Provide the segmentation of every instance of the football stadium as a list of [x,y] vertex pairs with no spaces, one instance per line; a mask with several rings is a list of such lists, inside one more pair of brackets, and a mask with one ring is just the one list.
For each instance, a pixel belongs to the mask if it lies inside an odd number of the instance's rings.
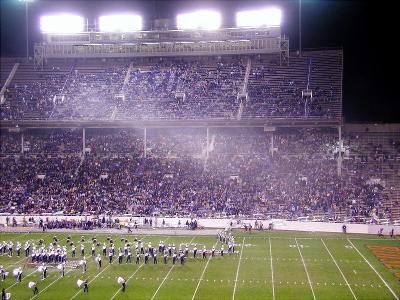
[[396,28],[389,10],[359,1],[274,1],[252,0],[179,1],[175,0],[100,1],[3,0],[1,4],[0,105],[0,278],[1,300],[104,300],[124,299],[215,300],[232,299],[309,300],[400,300],[400,124],[396,72],[391,28]]

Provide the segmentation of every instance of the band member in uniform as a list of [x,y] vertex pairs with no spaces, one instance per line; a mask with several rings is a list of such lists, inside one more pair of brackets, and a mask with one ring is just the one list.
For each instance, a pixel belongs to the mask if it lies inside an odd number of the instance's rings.
[[82,273],[85,273],[87,269],[87,262],[85,258],[85,256],[82,261],[81,259],[83,271]]
[[185,251],[185,256],[188,257],[189,249],[188,244],[186,244]]
[[164,251],[164,255],[163,258],[164,264],[167,264],[168,256],[167,251]]
[[17,242],[16,250],[17,254],[17,257],[20,257],[21,247],[21,246],[20,242]]
[[121,264],[122,264],[123,257],[123,253],[121,249],[122,248],[119,248],[118,259],[118,263]]
[[131,249],[128,249],[126,259],[126,263],[131,263],[131,258],[132,254],[130,250]]
[[194,257],[195,258],[196,258],[198,249],[197,250],[197,246],[196,243],[193,249]]
[[71,250],[71,254],[74,259],[76,256],[76,249],[75,245],[72,245]]
[[99,253],[96,258],[96,260],[98,264],[98,265],[100,269],[102,265],[102,261],[101,256]]
[[110,248],[109,255],[109,264],[111,264],[113,260],[113,253],[111,249]]
[[39,291],[37,285],[35,285],[34,288],[33,293],[34,295],[38,295],[39,293]]
[[62,277],[64,277],[65,273],[65,262],[61,263],[61,268],[60,272]]
[[81,243],[81,257],[84,257],[85,255],[85,248],[83,243]]
[[83,283],[83,288],[84,286],[83,291],[83,292],[87,292],[87,294],[89,290],[88,286],[88,282],[86,279]]
[[21,283],[22,279],[22,270],[19,270],[17,274],[17,282]]
[[158,264],[157,255],[157,250],[154,250],[153,255],[153,262],[154,264]]
[[45,266],[43,266],[42,275],[42,280],[45,280],[47,277],[47,267]]
[[105,256],[106,256],[106,252],[108,252],[106,250],[107,248],[105,243],[103,243],[102,250],[102,255]]
[[0,273],[1,281],[4,281],[6,277],[5,272],[6,274],[5,270],[1,264],[0,267]]

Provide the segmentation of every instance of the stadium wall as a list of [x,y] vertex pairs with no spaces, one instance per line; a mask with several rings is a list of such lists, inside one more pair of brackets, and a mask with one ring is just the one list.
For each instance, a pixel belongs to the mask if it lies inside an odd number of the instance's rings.
[[[257,219],[258,223],[263,222],[263,229],[267,229],[270,223],[273,223],[273,230],[291,231],[320,232],[341,233],[342,229],[343,223],[314,222],[288,221],[279,219],[265,220]],[[252,224],[253,228],[256,219],[241,219],[239,224],[237,219],[207,218],[197,218],[198,228],[218,228],[222,229],[230,227],[232,221],[232,228],[243,228],[243,224]],[[360,224],[346,223],[347,233],[372,234],[377,234],[380,229],[383,228],[383,234],[388,235],[393,228],[396,235],[400,235],[400,226],[386,225]],[[190,221],[190,218],[164,217],[153,217],[153,227],[162,228],[184,228],[186,221]],[[53,216],[46,216],[28,215],[24,217],[26,221],[32,216],[37,222],[40,218],[51,221],[60,220],[73,220],[77,221],[94,219],[94,216]],[[119,218],[121,225],[129,225],[131,217],[123,216],[113,216],[112,219]],[[24,216],[10,216],[10,221],[15,217],[18,224],[22,225]],[[144,217],[133,217],[132,220],[137,222],[139,226],[142,226]],[[0,216],[0,225],[5,227],[7,215]],[[165,220],[165,226],[163,226],[163,220]]]

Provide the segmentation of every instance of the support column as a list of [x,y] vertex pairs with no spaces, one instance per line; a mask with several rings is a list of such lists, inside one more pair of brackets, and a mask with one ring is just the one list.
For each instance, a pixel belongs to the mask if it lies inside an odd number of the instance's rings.
[[301,19],[302,15],[302,11],[301,9],[302,5],[301,0],[299,0],[299,55],[301,58],[302,54],[302,27],[301,29],[302,21]]
[[206,134],[206,157],[208,160],[209,154],[209,127],[207,127]]
[[338,141],[339,147],[339,153],[337,161],[337,175],[340,177],[342,174],[342,155],[343,143],[342,139],[341,126],[338,126],[338,135],[339,143]]
[[85,141],[86,133],[85,128],[83,128],[82,135],[82,155],[85,156],[85,151],[86,145]]
[[144,128],[144,145],[143,143],[144,148],[143,150],[144,158],[148,157],[147,156],[147,128]]
[[271,137],[270,148],[270,152],[272,158],[274,155],[274,135],[275,134],[271,133]]
[[24,134],[25,133],[21,132],[21,154],[24,154]]

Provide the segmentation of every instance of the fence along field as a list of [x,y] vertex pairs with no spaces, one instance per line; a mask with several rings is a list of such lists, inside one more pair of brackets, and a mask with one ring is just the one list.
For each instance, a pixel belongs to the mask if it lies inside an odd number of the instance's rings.
[[[167,244],[176,245],[190,243],[190,250],[196,244],[200,253],[195,260],[191,251],[184,265],[172,265],[171,258],[165,266],[160,255],[156,266],[151,259],[147,266],[141,261],[139,265],[135,265],[135,253],[131,264],[125,264],[125,258],[120,266],[115,258],[113,263],[109,265],[107,257],[102,258],[103,265],[100,270],[90,253],[93,234],[85,234],[85,248],[88,264],[87,272],[83,273],[81,268],[67,269],[64,279],[56,268],[49,268],[47,279],[41,281],[41,274],[34,268],[29,268],[23,250],[20,257],[5,255],[0,256],[0,263],[9,274],[5,281],[0,281],[0,287],[11,293],[11,299],[187,299],[336,299],[374,300],[383,299],[399,299],[400,289],[399,280],[393,275],[399,271],[398,263],[392,255],[400,246],[399,240],[362,235],[315,234],[294,232],[284,233],[255,232],[251,234],[234,231],[236,245],[234,254],[213,257],[201,258],[201,250],[204,244],[209,251],[214,246],[218,251],[222,244],[213,236],[155,236],[111,235],[117,247],[123,246],[122,239],[127,239],[133,243],[135,237],[155,246],[162,240]],[[15,245],[18,241],[24,244],[26,240],[36,241],[43,239],[47,246],[56,234],[61,246],[65,245],[68,234],[49,233],[15,234],[0,234],[0,241],[12,241]],[[89,293],[85,293],[75,285],[78,279],[89,280]],[[11,272],[17,267],[23,267],[23,282],[17,283]],[[80,260],[80,234],[71,234],[71,239],[77,246],[77,256]],[[101,252],[101,246],[109,235],[96,234],[96,238],[100,244],[96,249],[96,255]],[[29,281],[37,282],[39,294],[34,297],[33,290],[28,288]],[[117,281],[118,276],[127,280],[125,293],[120,290],[121,286]],[[70,246],[67,260],[71,260]]]

